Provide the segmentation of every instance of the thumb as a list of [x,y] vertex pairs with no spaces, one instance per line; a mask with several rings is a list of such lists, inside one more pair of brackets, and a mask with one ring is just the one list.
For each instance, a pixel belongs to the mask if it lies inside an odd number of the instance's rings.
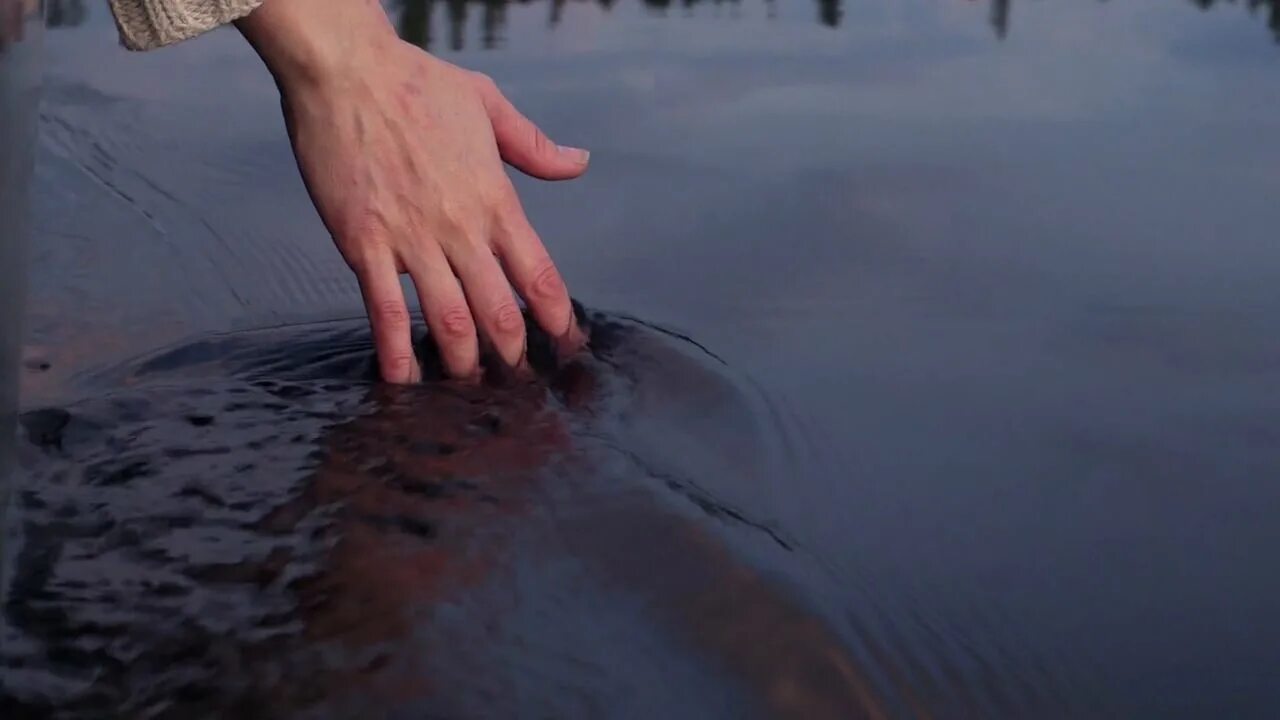
[[516,109],[489,78],[481,76],[480,85],[482,98],[490,119],[498,147],[503,160],[530,176],[545,180],[560,180],[576,178],[586,171],[589,158],[588,151],[578,148],[556,145],[533,123]]

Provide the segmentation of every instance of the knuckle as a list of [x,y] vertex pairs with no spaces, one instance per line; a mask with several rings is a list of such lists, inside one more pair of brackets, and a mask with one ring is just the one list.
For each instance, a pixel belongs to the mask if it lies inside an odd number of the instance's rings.
[[447,307],[440,312],[439,318],[439,331],[446,339],[454,341],[464,340],[475,336],[474,324],[470,312],[466,307],[459,305]]
[[441,228],[451,235],[456,235],[463,226],[466,218],[466,214],[461,204],[452,198],[442,197],[439,201],[435,214],[435,219]]
[[389,246],[387,226],[382,215],[375,210],[362,210],[351,214],[336,228],[335,239],[339,243],[342,254],[352,269],[358,272],[369,266],[371,256]]
[[412,355],[401,353],[396,353],[389,356],[384,362],[385,369],[398,377],[408,376],[417,360]]
[[487,237],[488,226],[484,223],[488,213],[480,209],[483,205],[477,205],[484,200],[478,196],[470,198],[465,201],[454,199],[442,201],[438,209],[436,219],[440,237],[455,245],[476,246],[483,245],[482,239]]
[[548,258],[540,263],[533,273],[530,289],[531,295],[541,300],[559,300],[565,296],[566,290],[562,277],[553,262]]
[[532,142],[535,152],[540,155],[548,154],[552,154],[557,150],[546,135],[535,125],[531,122],[528,123],[529,130],[528,131],[532,136]]
[[504,177],[502,180],[487,187],[484,192],[488,206],[498,213],[501,222],[504,216],[520,209],[519,199],[512,183]]
[[354,238],[366,240],[383,240],[387,235],[388,224],[384,215],[377,208],[365,206],[357,209],[349,213],[342,224],[341,228],[344,233]]
[[524,320],[521,312],[513,300],[505,300],[496,307],[492,314],[492,320],[495,330],[500,334],[507,336],[518,334],[524,330]]
[[409,322],[408,310],[403,302],[394,300],[385,300],[375,304],[373,311],[378,321],[386,327],[396,329],[408,326]]
[[488,75],[482,72],[473,71],[472,77],[478,88],[483,92],[489,93],[498,91],[497,83]]

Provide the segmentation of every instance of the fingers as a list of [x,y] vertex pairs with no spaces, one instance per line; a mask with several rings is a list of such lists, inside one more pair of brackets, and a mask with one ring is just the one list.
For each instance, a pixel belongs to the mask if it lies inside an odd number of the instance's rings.
[[496,257],[485,246],[472,246],[466,250],[453,253],[450,258],[455,273],[460,280],[480,332],[507,366],[517,367],[524,361],[525,347],[525,328],[524,319],[511,288]]
[[507,100],[490,79],[481,75],[477,81],[485,107],[489,116],[500,153],[505,161],[528,175],[545,180],[562,180],[578,177],[586,171],[590,154],[584,149],[555,145],[538,127],[522,114]]
[[512,285],[525,301],[538,325],[552,338],[557,339],[561,345],[578,343],[580,339],[569,295],[561,276],[548,252],[522,212],[516,212],[508,219],[506,228],[496,240],[496,249]]
[[479,375],[479,354],[476,326],[464,292],[443,253],[434,245],[424,245],[416,255],[405,262],[413,279],[425,319],[446,371],[452,378],[469,379]]
[[399,274],[394,260],[388,251],[369,252],[356,269],[357,275],[370,321],[376,347],[380,373],[386,382],[398,384],[414,383],[420,381],[420,370],[412,346],[410,317],[399,281]]

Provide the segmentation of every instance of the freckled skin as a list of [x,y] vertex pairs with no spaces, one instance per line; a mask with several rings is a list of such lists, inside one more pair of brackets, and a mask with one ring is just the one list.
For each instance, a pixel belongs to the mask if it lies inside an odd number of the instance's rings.
[[379,3],[339,0],[270,0],[237,24],[276,77],[297,162],[312,199],[337,247],[358,278],[375,339],[382,378],[397,384],[420,381],[410,339],[410,317],[397,275],[409,274],[450,376],[466,379],[478,376],[482,354],[490,354],[516,369],[523,365],[526,340],[517,299],[522,298],[541,328],[568,344],[578,343],[568,295],[548,251],[526,218],[503,162],[537,178],[555,180],[575,178],[587,170],[586,151],[557,146],[507,101],[491,79],[442,61],[398,39]]

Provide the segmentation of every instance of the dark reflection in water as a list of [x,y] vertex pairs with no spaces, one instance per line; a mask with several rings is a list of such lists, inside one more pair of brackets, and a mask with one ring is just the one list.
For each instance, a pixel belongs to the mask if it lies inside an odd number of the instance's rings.
[[991,5],[990,18],[991,24],[996,35],[999,39],[1004,39],[1008,32],[1011,0],[990,0]]
[[10,547],[5,527],[8,514],[12,472],[14,468],[13,442],[17,407],[17,373],[20,354],[22,318],[25,296],[27,255],[32,169],[36,145],[37,112],[43,69],[40,62],[42,35],[39,20],[39,3],[34,0],[0,0],[0,596],[4,591]]
[[[436,40],[434,33],[438,5],[442,5],[447,30],[449,50],[464,50],[467,42],[467,27],[471,7],[480,6],[480,46],[486,50],[500,47],[505,37],[507,10],[509,4],[526,5],[544,0],[389,0],[388,7],[396,14],[398,31],[404,39],[426,49],[431,49]],[[1276,40],[1280,44],[1280,0],[1189,0],[1206,11],[1217,5],[1245,5],[1251,14],[1264,14]],[[83,0],[46,0],[46,20],[49,27],[69,27],[82,24],[88,10]],[[996,37],[1003,39],[1009,32],[1012,0],[990,0],[990,22]],[[744,0],[642,0],[646,7],[661,14],[676,5],[688,9],[703,5],[740,5]],[[826,27],[839,27],[843,18],[842,0],[816,0],[818,21]],[[552,27],[559,25],[567,4],[592,0],[545,0],[548,7],[548,21]],[[619,0],[594,0],[597,5],[607,10],[614,6]],[[776,0],[764,0],[771,18],[774,14]]]
[[45,16],[47,26],[51,28],[78,26],[84,22],[88,11],[84,0],[45,0]]
[[[40,451],[20,492],[24,541],[4,611],[9,626],[0,651],[0,710],[5,718],[94,717],[104,707],[120,718],[436,717],[657,717],[680,707],[686,717],[882,718],[891,702],[921,703],[910,687],[879,687],[835,628],[778,581],[805,563],[784,539],[676,475],[656,474],[631,440],[626,416],[643,404],[637,384],[682,377],[703,387],[688,403],[720,429],[734,425],[741,400],[697,347],[642,325],[595,315],[590,324],[593,354],[557,369],[546,341],[530,349],[542,379],[468,388],[432,379],[418,388],[373,385],[369,338],[362,328],[342,325],[232,336],[180,347],[120,371],[129,388],[104,399],[26,413],[26,437]],[[741,449],[762,463],[761,437],[743,436]],[[771,578],[740,558],[772,557]],[[619,690],[633,695],[630,708],[617,706]]]
[[1257,14],[1261,13],[1266,15],[1268,27],[1272,30],[1277,42],[1280,42],[1280,1],[1274,0],[1191,0],[1197,5],[1206,10],[1210,9],[1216,5],[1246,5],[1251,13]]
[[[399,32],[403,38],[429,50],[436,40],[433,30],[437,17],[436,5],[443,5],[444,21],[447,25],[448,48],[455,51],[464,49],[467,41],[467,24],[470,17],[469,7],[480,6],[480,46],[485,49],[500,47],[505,37],[506,9],[509,4],[530,4],[533,0],[392,0],[389,5],[397,15]],[[1206,10],[1216,5],[1246,5],[1251,13],[1264,13],[1277,42],[1280,42],[1280,0],[1190,0]],[[674,6],[690,9],[703,5],[740,5],[744,0],[643,0],[644,5],[658,14],[664,14]],[[996,36],[1002,40],[1009,32],[1012,0],[990,0],[990,22]],[[841,0],[816,0],[818,21],[825,26],[834,28],[840,25],[844,16]],[[570,0],[548,0],[548,19],[551,26],[558,25]],[[618,0],[595,0],[596,4],[607,10]],[[775,0],[765,0],[772,18]],[[573,0],[578,3],[591,0]]]

